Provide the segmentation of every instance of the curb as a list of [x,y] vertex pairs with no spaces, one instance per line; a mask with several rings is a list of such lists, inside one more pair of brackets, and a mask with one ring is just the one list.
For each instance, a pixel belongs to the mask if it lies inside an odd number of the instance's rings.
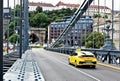
[[[99,62],[96,64],[107,67],[117,70],[119,70],[120,72],[120,67],[115,65],[111,65],[106,63],[101,63]],[[67,54],[59,53],[61,56],[67,56],[65,57],[69,56]]]
[[98,66],[99,65],[111,68],[117,70],[119,70],[120,72],[120,67],[119,66],[111,65],[106,63],[102,63],[98,62]]

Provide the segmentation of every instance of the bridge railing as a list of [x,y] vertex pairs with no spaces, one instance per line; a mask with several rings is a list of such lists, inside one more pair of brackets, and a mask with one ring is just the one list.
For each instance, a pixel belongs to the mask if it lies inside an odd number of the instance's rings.
[[5,74],[14,63],[19,57],[19,52],[17,51],[15,51],[4,55],[3,58],[3,74]]
[[[94,53],[99,62],[103,62],[111,64],[115,64],[120,66],[120,51],[114,50],[107,50],[93,49],[80,49],[83,51],[89,51],[93,53],[93,55]],[[73,51],[77,49],[75,48],[45,48],[48,50],[61,53],[69,54],[73,52]]]

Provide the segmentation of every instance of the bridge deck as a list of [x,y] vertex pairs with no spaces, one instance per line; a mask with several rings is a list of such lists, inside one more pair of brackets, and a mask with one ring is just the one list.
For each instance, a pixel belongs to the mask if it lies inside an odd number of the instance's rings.
[[34,59],[32,55],[32,52],[31,51],[28,51],[23,55],[22,59],[18,59],[13,65],[7,72],[8,73],[5,73],[4,77],[4,81],[44,81],[44,79],[40,71],[39,67],[37,63]]

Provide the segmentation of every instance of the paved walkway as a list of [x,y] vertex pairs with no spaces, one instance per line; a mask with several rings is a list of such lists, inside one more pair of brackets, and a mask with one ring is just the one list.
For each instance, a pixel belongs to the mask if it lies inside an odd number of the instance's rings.
[[26,54],[23,54],[22,59],[18,59],[13,65],[7,72],[8,73],[5,73],[4,77],[4,81],[45,81],[41,73],[38,65],[36,61],[35,62],[35,58],[34,58],[31,50],[29,50],[24,53]]
[[120,66],[119,66],[112,64],[103,63],[99,62],[98,64],[103,66],[112,68],[120,71]]

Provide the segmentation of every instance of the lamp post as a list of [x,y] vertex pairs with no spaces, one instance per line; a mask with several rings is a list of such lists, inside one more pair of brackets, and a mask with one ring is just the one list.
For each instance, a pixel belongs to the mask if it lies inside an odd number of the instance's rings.
[[106,23],[106,28],[102,29],[106,31],[106,35],[107,35],[105,40],[104,43],[104,45],[99,49],[106,50],[115,50],[116,48],[112,45],[110,37],[110,31],[112,30],[113,31],[112,27],[110,30],[111,21],[109,20],[107,20]]
[[[8,26],[7,31],[8,29],[7,34],[7,53],[9,53],[9,20],[6,22],[8,22]],[[9,9],[9,0],[7,0],[7,6]]]
[[22,0],[20,0],[20,19],[21,17],[20,22],[20,49],[19,54],[20,54],[19,58],[23,57],[22,56]]
[[[120,50],[120,11],[119,13],[119,52]],[[119,2],[119,11],[120,9],[120,0]]]
[[0,35],[0,54],[1,52],[0,57],[0,81],[3,81],[3,0],[1,0],[0,3],[0,30],[1,28]]
[[[114,23],[114,0],[112,0],[112,27],[113,30]],[[112,30],[112,43],[113,41],[113,32],[115,31]]]
[[7,53],[9,53],[9,20],[6,22],[8,23],[7,30]]
[[99,24],[100,12],[100,6],[99,8],[100,4],[100,0],[98,0],[98,26],[97,30],[99,33]]
[[103,29],[106,30],[107,34],[107,38],[110,38],[109,32],[111,32],[109,31],[113,29],[110,29],[111,21],[109,20],[107,21],[106,22],[106,28]]

